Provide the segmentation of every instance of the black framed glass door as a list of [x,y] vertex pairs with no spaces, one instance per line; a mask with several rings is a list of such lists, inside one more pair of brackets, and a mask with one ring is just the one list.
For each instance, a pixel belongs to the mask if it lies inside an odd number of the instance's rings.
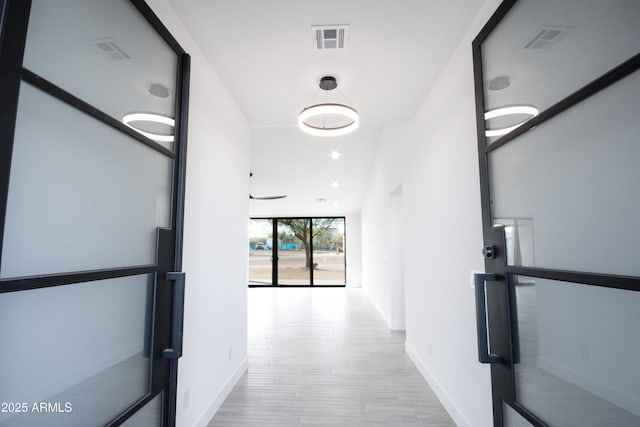
[[269,285],[273,284],[273,253],[274,255],[273,223],[273,219],[251,219],[249,223],[249,285]]
[[250,219],[249,256],[249,286],[346,286],[345,238],[345,221],[343,217],[299,218],[258,218]]
[[473,43],[484,242],[485,274],[476,276],[479,360],[491,364],[494,422],[495,426],[598,426],[607,425],[634,426],[640,424],[640,375],[636,366],[640,351],[635,325],[640,321],[640,270],[635,256],[640,240],[637,223],[640,205],[636,184],[640,179],[637,111],[640,107],[640,28],[635,24],[640,15],[640,3],[614,0],[605,4],[571,1],[545,2],[522,0],[503,2]]
[[346,272],[345,243],[345,218],[314,218],[312,228],[313,243],[312,247],[313,271],[313,281],[314,285],[344,285]]
[[279,285],[290,285],[307,286],[313,283],[312,277],[314,273],[312,253],[313,243],[311,230],[312,218],[281,218],[275,220],[276,229],[278,240],[275,246],[274,269],[276,272],[276,280],[273,282]]
[[174,425],[177,360],[181,354],[184,273],[180,273],[181,263],[186,122],[189,58],[143,1],[5,1],[4,6],[0,67],[3,98],[0,104],[1,137],[0,146],[0,333],[3,337],[0,371],[1,425],[30,426]]

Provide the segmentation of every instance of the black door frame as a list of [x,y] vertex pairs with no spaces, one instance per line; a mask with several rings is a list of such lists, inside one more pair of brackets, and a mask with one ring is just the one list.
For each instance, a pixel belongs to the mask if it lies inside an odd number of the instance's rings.
[[0,293],[28,290],[145,274],[155,274],[156,280],[155,312],[172,313],[172,316],[157,317],[153,344],[152,382],[148,394],[110,422],[109,426],[120,425],[163,392],[163,425],[175,426],[178,359],[181,355],[184,276],[181,272],[182,264],[187,130],[189,95],[190,58],[152,10],[143,0],[129,0],[175,53],[177,57],[175,111],[175,152],[140,134],[109,115],[27,69],[22,66],[31,6],[31,0],[0,0],[0,92],[4,95],[0,107],[0,254],[1,258],[8,197],[14,134],[17,118],[20,83],[24,82],[45,92],[51,96],[170,158],[173,159],[173,192],[171,206],[172,212],[171,229],[158,229],[158,256],[155,264],[138,266],[23,277],[0,279]]
[[[485,135],[485,108],[482,45],[518,0],[504,0],[493,14],[472,43],[476,113],[476,123],[479,163],[483,232],[485,249],[485,269],[487,276],[476,278],[476,288],[482,287],[478,299],[484,296],[484,281],[492,286],[486,286],[486,305],[491,312],[487,319],[489,331],[489,347],[497,354],[488,354],[487,348],[481,349],[483,334],[486,338],[486,327],[482,325],[485,319],[478,315],[479,354],[482,363],[491,363],[492,396],[494,423],[496,427],[503,427],[502,402],[506,403],[536,427],[547,427],[546,423],[517,401],[515,393],[514,364],[519,362],[517,327],[515,320],[516,311],[514,291],[518,275],[595,286],[627,290],[640,291],[640,278],[625,276],[507,265],[506,258],[504,228],[492,226],[488,159],[491,152],[514,140],[529,130],[576,105],[634,72],[640,69],[640,54],[635,55],[571,94],[563,98],[511,132],[488,144]],[[478,307],[485,303],[478,301]]]
[[[310,284],[290,284],[282,285],[278,283],[278,245],[274,244],[272,250],[272,283],[263,285],[257,284],[249,284],[250,289],[251,288],[289,287],[287,288],[304,287],[346,287],[347,264],[346,257],[347,245],[343,248],[345,256],[344,276],[345,284],[314,284],[313,272],[313,268],[310,269]],[[289,217],[251,217],[250,220],[272,220],[272,235],[276,237],[276,243],[278,232],[277,225],[279,220],[286,219],[305,219],[310,221],[309,225],[311,230],[313,229],[313,219],[342,219],[344,228],[344,238],[346,242],[346,218],[343,216],[323,216],[307,217],[303,216]],[[311,236],[310,241],[310,260],[312,266],[313,264],[313,239]]]

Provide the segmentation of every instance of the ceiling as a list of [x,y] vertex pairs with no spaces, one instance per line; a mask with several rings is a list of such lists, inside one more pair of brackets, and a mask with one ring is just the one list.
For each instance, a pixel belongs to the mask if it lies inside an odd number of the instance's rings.
[[[382,125],[411,120],[479,8],[482,0],[455,0],[441,1],[417,0],[378,1],[366,0],[326,0],[320,3],[301,0],[170,0],[177,13],[191,32],[246,116],[253,130],[251,168],[254,173],[250,191],[256,196],[285,193],[290,197],[277,201],[251,201],[251,215],[338,215],[360,211]],[[361,127],[349,136],[326,138],[308,136],[296,129],[297,114],[319,95],[318,82],[324,74],[337,77],[339,90],[360,113]],[[315,51],[311,25],[349,24],[347,49],[340,51]],[[338,160],[330,159],[329,153],[337,148],[345,154]],[[320,206],[315,199],[327,196],[327,202]],[[339,180],[340,188],[330,188],[333,180]]]

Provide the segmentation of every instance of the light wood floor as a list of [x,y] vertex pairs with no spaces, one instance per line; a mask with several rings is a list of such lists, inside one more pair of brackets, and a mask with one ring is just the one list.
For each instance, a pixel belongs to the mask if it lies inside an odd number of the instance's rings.
[[249,369],[229,395],[209,426],[418,426],[440,427],[455,425],[404,351],[405,333],[390,332],[367,297],[358,289],[332,288],[280,288],[272,289],[256,288],[249,290]]

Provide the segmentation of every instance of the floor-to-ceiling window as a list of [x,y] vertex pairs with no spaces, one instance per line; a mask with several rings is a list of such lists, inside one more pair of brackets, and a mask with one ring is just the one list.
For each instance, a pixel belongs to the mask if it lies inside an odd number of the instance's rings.
[[288,286],[342,286],[346,285],[345,240],[345,217],[323,217],[319,218],[303,217],[294,218],[258,218],[250,220],[249,233],[249,286],[271,286],[275,285]]
[[273,284],[273,237],[273,220],[269,219],[251,219],[249,231],[249,285],[269,285]]

